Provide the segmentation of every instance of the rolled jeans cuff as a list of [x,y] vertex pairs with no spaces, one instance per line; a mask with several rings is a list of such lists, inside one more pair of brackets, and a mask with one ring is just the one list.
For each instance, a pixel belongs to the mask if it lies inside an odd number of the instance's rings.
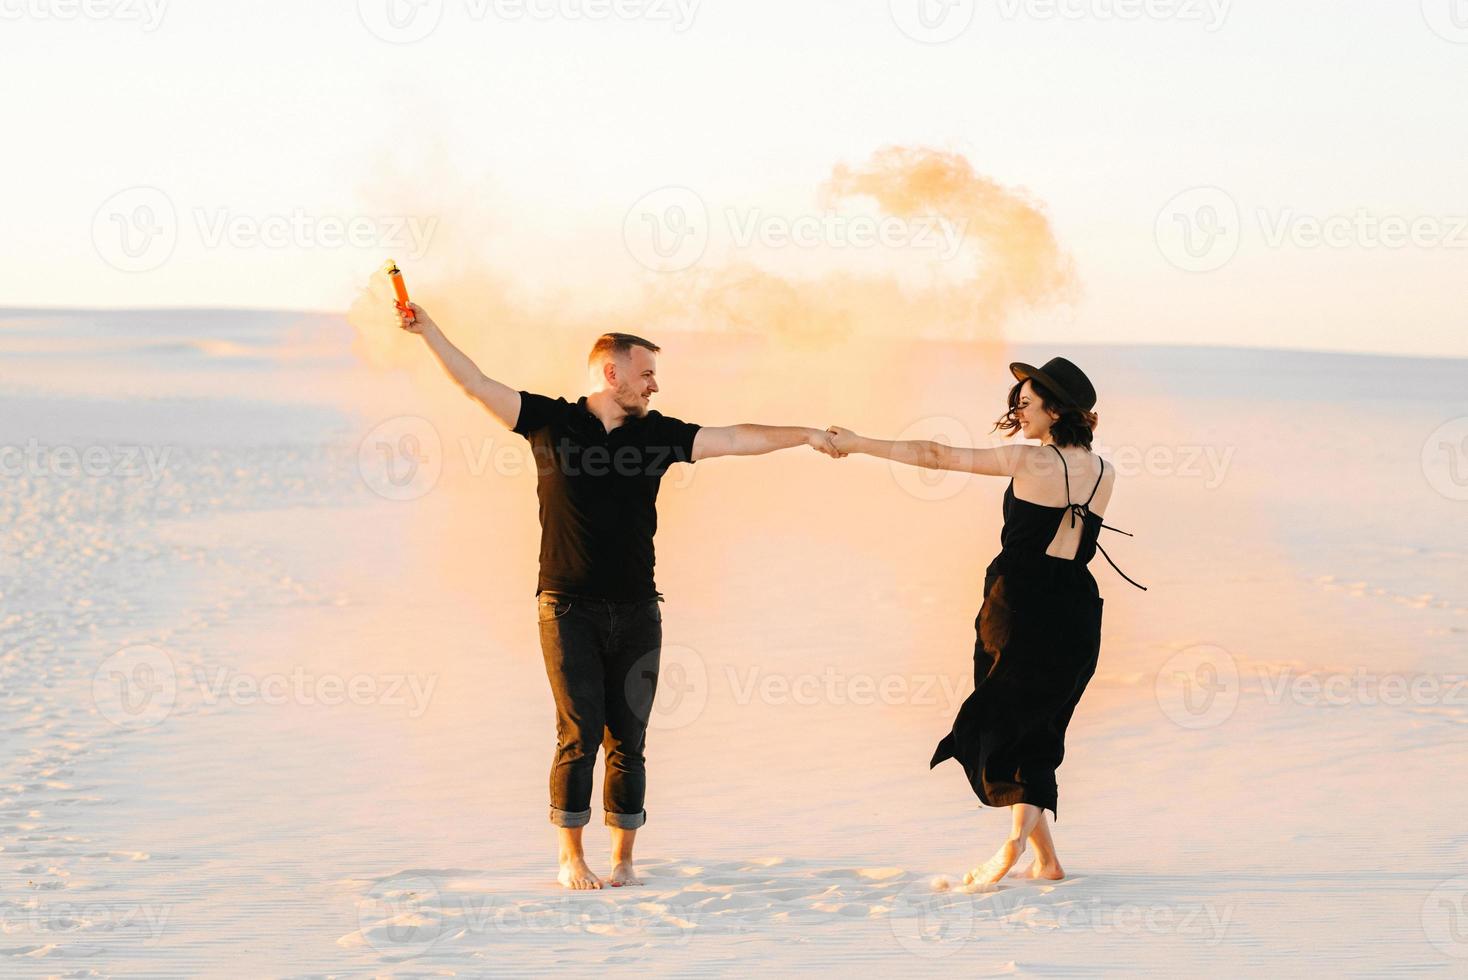
[[647,815],[645,809],[635,814],[616,813],[609,811],[605,812],[604,818],[606,826],[622,829],[638,829],[646,823]]
[[557,827],[570,828],[582,827],[590,823],[591,809],[576,812],[561,810],[551,805],[549,812],[550,822]]

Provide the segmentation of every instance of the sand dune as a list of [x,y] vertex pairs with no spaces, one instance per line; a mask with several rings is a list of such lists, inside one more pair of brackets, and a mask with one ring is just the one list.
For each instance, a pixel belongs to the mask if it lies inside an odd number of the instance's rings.
[[[407,377],[355,387],[344,367],[301,368],[301,388],[265,385],[216,351],[144,396],[109,386],[85,360],[1,391],[0,443],[153,448],[162,462],[93,475],[42,467],[0,477],[0,685],[7,750],[0,773],[0,971],[8,975],[471,975],[622,968],[705,976],[752,972],[1025,975],[1453,974],[1467,955],[1460,918],[1468,840],[1460,830],[1465,612],[1458,507],[1422,468],[1422,443],[1441,422],[1467,414],[1463,364],[1424,366],[1410,430],[1385,428],[1377,395],[1403,367],[1395,360],[1296,354],[1266,391],[1235,380],[1229,353],[1099,348],[1075,352],[1111,391],[1101,435],[1113,462],[1163,447],[1129,473],[1108,521],[1137,534],[1108,549],[1151,592],[1134,592],[1097,561],[1108,618],[1101,668],[1072,725],[1056,835],[1070,877],[1054,884],[1011,878],[986,891],[952,887],[1001,837],[1003,814],[978,810],[956,767],[926,771],[928,753],[967,689],[978,578],[997,544],[999,482],[914,483],[878,464],[805,455],[701,465],[665,489],[659,570],[668,598],[665,653],[680,671],[654,709],[648,827],[639,843],[646,886],[570,895],[555,887],[543,795],[553,727],[533,626],[534,492],[530,474],[475,467],[480,448],[514,446],[471,406],[418,394]],[[924,382],[882,399],[843,390],[861,371],[782,391],[766,411],[827,417],[826,392],[880,432],[944,415],[982,434],[1004,352],[918,344],[894,376]],[[440,437],[437,482],[410,499],[387,499],[363,440],[410,411]],[[739,392],[698,389],[704,363],[738,374],[729,339],[673,338],[679,384],[660,395],[670,413],[734,422]],[[1332,425],[1360,435],[1350,451],[1313,436]],[[592,826],[592,867],[605,871],[604,830]],[[1360,388],[1354,398],[1330,396],[1332,376]]]

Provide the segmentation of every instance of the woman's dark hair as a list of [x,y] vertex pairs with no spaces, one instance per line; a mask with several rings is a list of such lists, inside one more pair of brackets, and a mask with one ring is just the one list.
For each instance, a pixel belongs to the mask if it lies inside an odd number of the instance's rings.
[[[1053,422],[1050,430],[1052,439],[1058,447],[1078,445],[1090,450],[1093,432],[1098,423],[1098,415],[1064,403],[1035,378],[1029,378],[1032,390],[1045,410],[1058,413],[1060,417]],[[1011,388],[1008,395],[1008,411],[997,420],[993,431],[1004,430],[1010,438],[1022,429],[1016,414],[1024,381],[1020,381]]]

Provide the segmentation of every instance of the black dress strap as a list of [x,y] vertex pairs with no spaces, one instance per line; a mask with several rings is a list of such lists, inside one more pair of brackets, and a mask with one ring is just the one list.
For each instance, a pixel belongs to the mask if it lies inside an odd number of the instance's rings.
[[[1066,509],[1070,512],[1071,526],[1075,526],[1077,515],[1084,520],[1090,513],[1089,505],[1098,489],[1105,472],[1105,461],[1101,460],[1101,469],[1096,482],[1090,495],[1084,503],[1078,504],[1072,503],[1069,493],[1068,468],[1064,456],[1052,442],[1049,446],[1055,450],[1062,463],[1065,480],[1065,487],[1067,500]],[[1120,569],[1105,551],[1098,540],[1095,546],[1115,571],[1131,584],[1145,591],[1148,588],[1133,580]],[[1127,536],[1135,536],[1130,533],[1106,524],[1102,521],[1101,528],[1116,531]]]

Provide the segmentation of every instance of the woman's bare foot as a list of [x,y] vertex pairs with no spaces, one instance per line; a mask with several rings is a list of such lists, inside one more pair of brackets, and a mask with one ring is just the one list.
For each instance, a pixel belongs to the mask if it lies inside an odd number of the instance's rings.
[[1031,879],[1060,880],[1064,878],[1064,872],[1058,861],[1049,863],[1043,862],[1037,857],[1024,876]]
[[983,885],[998,882],[1012,869],[1025,848],[1024,839],[1007,839],[989,860],[979,867],[968,872],[963,880],[965,885]]
[[614,887],[643,885],[643,880],[637,876],[631,861],[626,861],[615,864],[609,877],[609,883]]
[[562,857],[558,881],[564,888],[575,890],[599,889],[603,887],[603,881],[590,870],[583,857],[576,855]]

